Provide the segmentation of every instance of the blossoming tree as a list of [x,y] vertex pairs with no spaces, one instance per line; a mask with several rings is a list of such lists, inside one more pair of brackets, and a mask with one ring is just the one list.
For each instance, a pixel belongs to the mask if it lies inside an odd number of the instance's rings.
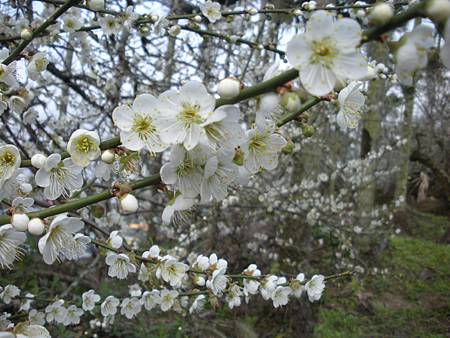
[[[226,257],[219,257],[213,252],[198,252],[193,246],[187,253],[183,240],[154,244],[150,238],[129,237],[127,225],[138,225],[140,214],[151,208],[159,211],[146,221],[162,229],[189,223],[193,211],[213,208],[250,189],[257,177],[280,169],[280,162],[287,161],[300,141],[296,129],[302,128],[300,136],[306,139],[311,130],[302,122],[319,103],[338,105],[335,121],[342,134],[357,127],[362,114],[368,82],[388,77],[406,87],[413,85],[416,73],[427,65],[429,51],[450,38],[450,2],[446,0],[403,2],[355,3],[340,5],[310,2],[283,9],[267,3],[261,7],[236,4],[232,8],[210,1],[195,4],[175,2],[168,8],[150,1],[69,1],[49,0],[11,3],[0,8],[3,25],[0,30],[0,113],[3,125],[0,135],[0,199],[3,213],[0,217],[0,267],[4,276],[12,276],[34,257],[33,265],[75,265],[79,276],[63,294],[55,294],[44,282],[37,295],[18,287],[20,280],[0,286],[0,300],[8,307],[0,317],[0,337],[57,337],[58,324],[75,330],[89,318],[107,332],[117,316],[132,319],[142,314],[174,312],[193,315],[225,303],[230,310],[261,297],[277,310],[296,298],[311,302],[319,301],[327,283],[354,273],[345,261],[331,274],[298,271],[294,274],[259,270],[257,261],[231,268]],[[320,224],[326,220],[314,204],[298,205],[297,193],[317,190],[321,182],[355,174],[357,165],[349,160],[331,177],[321,175],[306,185],[271,191],[286,199],[289,213],[307,208],[307,223]],[[104,293],[92,288],[72,293],[91,268],[102,267],[105,281],[130,286],[129,292]],[[365,46],[378,43],[389,47],[388,55],[395,61],[391,67],[372,61]],[[345,192],[328,201],[322,212],[336,214],[346,211]],[[450,42],[440,46],[440,62],[450,68]],[[273,21],[284,35],[274,36]],[[92,267],[76,265],[84,261],[92,262]],[[375,214],[390,217],[384,208]],[[338,237],[342,235],[339,229],[330,229]]]

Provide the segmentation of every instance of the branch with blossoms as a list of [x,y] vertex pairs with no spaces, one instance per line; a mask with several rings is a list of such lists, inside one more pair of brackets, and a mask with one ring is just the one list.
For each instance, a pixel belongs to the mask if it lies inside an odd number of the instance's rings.
[[[337,101],[339,108],[335,119],[341,129],[351,129],[358,125],[365,99],[360,83],[385,75],[380,67],[369,64],[361,50],[362,44],[375,40],[385,41],[384,34],[418,17],[429,17],[440,26],[445,25],[444,37],[449,40],[449,20],[450,2],[446,0],[429,0],[413,5],[396,16],[392,6],[385,3],[373,5],[368,19],[374,27],[364,31],[357,13],[346,18],[333,16],[334,10],[363,8],[328,7],[321,11],[310,1],[305,7],[307,23],[304,32],[293,37],[284,51],[245,39],[198,28],[204,19],[213,24],[224,16],[286,13],[284,9],[266,8],[262,10],[250,9],[233,12],[222,11],[219,4],[208,1],[201,7],[202,15],[163,17],[148,14],[142,17],[129,8],[123,13],[101,16],[98,23],[84,28],[76,1],[68,0],[35,30],[23,29],[20,42],[10,53],[6,48],[0,51],[1,109],[21,113],[32,101],[17,75],[15,62],[35,38],[60,33],[56,20],[62,16],[63,31],[72,34],[100,29],[107,35],[123,38],[119,43],[125,47],[131,28],[138,28],[143,35],[150,34],[150,26],[157,36],[162,32],[176,37],[182,29],[274,52],[284,56],[293,68],[286,70],[277,63],[270,67],[261,83],[244,89],[239,79],[228,77],[218,84],[218,101],[199,81],[188,81],[179,88],[167,90],[156,96],[146,93],[132,97],[133,103],[121,104],[115,91],[111,118],[120,136],[101,142],[98,130],[77,129],[68,139],[65,153],[37,154],[23,161],[18,147],[25,150],[20,144],[0,146],[0,182],[1,196],[9,207],[8,214],[0,217],[0,264],[1,269],[11,269],[24,254],[24,244],[29,234],[39,238],[37,248],[46,264],[78,260],[94,245],[108,267],[108,276],[122,280],[136,276],[140,283],[126,299],[110,295],[102,299],[93,289],[83,293],[81,307],[57,298],[45,310],[46,315],[30,312],[29,323],[19,323],[10,331],[13,336],[37,334],[48,337],[44,323],[78,324],[84,312],[100,313],[109,324],[118,311],[130,320],[144,308],[161,310],[182,309],[186,312],[198,312],[208,301],[214,308],[221,299],[232,309],[259,294],[277,308],[305,294],[311,302],[321,299],[326,280],[348,276],[350,272],[330,276],[314,275],[307,280],[302,272],[295,276],[264,275],[254,263],[238,274],[227,273],[228,262],[214,254],[207,256],[194,254],[185,262],[174,255],[161,255],[158,245],[141,254],[128,248],[119,232],[113,231],[106,240],[87,236],[82,219],[65,214],[116,197],[121,212],[134,215],[140,206],[133,191],[157,185],[168,201],[158,222],[165,224],[175,223],[195,206],[222,202],[235,186],[246,184],[253,175],[277,169],[281,153],[290,153],[294,145],[280,128],[294,119],[302,126],[302,114],[322,101]],[[420,25],[390,44],[396,61],[396,74],[402,85],[411,85],[413,77],[427,62],[427,51],[433,44],[433,28],[429,25]],[[27,76],[34,81],[47,71],[56,74],[44,53],[36,53],[24,60]],[[139,164],[144,153],[150,157],[159,155],[163,163],[158,174],[132,181],[129,177],[140,173]],[[29,309],[32,296],[22,295],[16,286],[7,285],[0,296],[7,305],[16,297],[26,301],[20,307]],[[243,121],[238,103],[255,97],[259,99],[253,116]],[[109,184],[95,193],[94,178],[83,186],[84,176],[93,172]],[[33,167],[34,185],[20,180],[18,170]],[[33,205],[36,192],[47,200],[36,204],[53,206],[37,210]],[[105,3],[94,0],[85,5],[101,13]],[[191,23],[178,25],[169,22],[188,18]],[[298,8],[287,13],[299,16],[305,14]],[[441,54],[442,62],[449,65],[448,55]],[[319,216],[310,213],[309,218],[313,220]],[[124,47],[119,57],[126,56]],[[46,301],[36,296],[35,301]],[[448,51],[448,42],[442,50]]]
[[[107,243],[94,241],[90,243],[105,249],[106,263],[109,267],[108,274],[111,278],[125,279],[137,271],[136,260],[141,262],[138,278],[145,287],[144,291],[137,284],[131,287],[129,297],[120,298],[111,294],[102,299],[93,289],[83,293],[81,297],[81,303],[57,298],[46,298],[28,293],[21,295],[22,291],[14,285],[7,285],[0,289],[0,297],[5,304],[14,304],[18,299],[20,308],[25,313],[13,319],[19,320],[24,316],[28,316],[27,329],[46,331],[43,325],[57,323],[67,326],[79,324],[82,316],[86,314],[96,317],[102,316],[104,323],[111,323],[119,312],[129,320],[140,314],[141,309],[166,312],[172,309],[192,313],[200,312],[209,303],[214,309],[222,299],[230,309],[241,306],[243,298],[247,303],[258,294],[265,300],[270,300],[275,308],[287,305],[290,299],[300,298],[305,294],[310,302],[319,301],[324,290],[326,281],[351,276],[352,272],[345,272],[328,276],[316,275],[307,280],[303,273],[291,278],[262,274],[255,264],[251,264],[239,275],[226,274],[227,262],[213,254],[208,257],[200,254],[189,266],[168,255],[161,256],[159,247],[154,245],[140,257],[130,252],[126,253],[121,247],[123,240],[116,232]],[[79,226],[79,220],[72,218],[62,217],[57,222],[64,230],[53,228],[54,236],[49,237],[43,246],[48,247],[46,262],[51,264],[53,258],[64,259],[74,259],[82,250],[82,245],[89,245],[84,241],[80,241],[76,244],[69,241],[62,252],[51,252],[68,233]],[[45,307],[35,308],[31,303],[51,303]],[[13,332],[17,334],[22,327],[17,323]],[[48,331],[45,336],[49,336]]]

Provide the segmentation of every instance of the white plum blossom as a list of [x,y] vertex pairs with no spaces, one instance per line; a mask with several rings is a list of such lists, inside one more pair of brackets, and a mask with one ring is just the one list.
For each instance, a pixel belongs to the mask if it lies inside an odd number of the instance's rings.
[[103,31],[106,35],[111,35],[120,33],[122,29],[121,24],[117,18],[111,15],[105,15],[99,19],[99,23]]
[[120,236],[119,231],[112,231],[110,234],[108,241],[108,243],[112,248],[117,249],[118,249],[122,246],[123,242],[123,238]]
[[208,0],[200,7],[202,14],[212,23],[214,23],[222,17],[221,11],[221,7],[220,3],[216,2],[211,2],[213,1]]
[[189,210],[195,204],[195,200],[192,198],[187,198],[180,194],[177,194],[175,198],[173,198],[165,208],[163,211],[162,218],[164,224],[170,224],[171,221],[173,217],[177,215],[176,213],[181,212],[185,210]]
[[62,214],[55,217],[51,223],[47,232],[43,237],[41,237],[38,243],[39,250],[43,257],[44,262],[47,264],[53,264],[56,260],[61,261],[63,257],[69,259],[73,256],[72,253],[76,245],[73,234],[84,228],[84,223],[79,218],[69,217],[65,214]]
[[336,120],[337,124],[344,130],[347,128],[356,128],[358,124],[360,117],[360,109],[364,104],[365,100],[364,96],[359,89],[360,88],[360,84],[353,82],[339,92],[338,98],[340,109],[337,115]]
[[240,112],[239,108],[233,105],[225,105],[216,109],[208,116],[203,124],[204,128],[204,134],[202,134],[204,139],[203,143],[216,147],[220,146],[232,149],[245,142],[245,133],[239,122],[240,116]]
[[202,310],[206,302],[206,296],[202,294],[198,296],[197,296],[189,309],[189,313],[191,314],[199,311]]
[[270,275],[263,279],[260,286],[260,293],[264,300],[270,300],[274,291],[277,286],[278,277],[273,275]]
[[273,292],[272,296],[271,297],[273,302],[273,306],[276,308],[283,306],[287,304],[289,300],[289,295],[290,295],[292,291],[290,287],[284,286],[277,286]]
[[226,269],[222,268],[214,271],[210,279],[206,281],[206,286],[210,289],[211,289],[214,294],[220,296],[225,289],[226,289],[228,281],[227,277],[225,274]]
[[209,260],[209,258],[203,255],[199,255],[196,260],[195,265],[194,265],[196,269],[198,269],[202,271],[204,271],[208,269],[210,265]]
[[303,273],[299,273],[296,277],[295,279],[290,282],[290,286],[292,290],[292,294],[297,298],[300,298],[305,288],[301,283],[303,283],[305,279],[305,275]]
[[72,159],[75,164],[81,167],[85,167],[89,165],[90,161],[94,160],[101,155],[100,146],[100,139],[97,132],[89,131],[82,129],[77,129],[71,136],[68,142],[67,147],[67,151],[71,156]]
[[3,338],[51,338],[50,334],[46,328],[40,325],[36,325],[30,324],[26,322],[20,322],[13,328],[13,333],[9,332],[0,332],[0,337]]
[[0,189],[5,181],[12,177],[20,166],[21,161],[21,157],[19,151],[17,147],[13,145],[4,145],[0,147]]
[[40,74],[46,70],[47,66],[49,63],[49,61],[44,53],[36,53],[32,58],[29,63],[27,67],[28,74],[29,78],[33,80],[37,80]]
[[261,169],[272,170],[276,168],[278,164],[278,157],[281,150],[287,143],[283,136],[277,133],[275,133],[273,128],[270,124],[265,127],[259,126],[247,131],[247,142],[242,145],[242,150],[245,154],[244,163],[245,168],[251,173],[256,173]]
[[307,293],[310,302],[313,302],[318,300],[321,298],[323,291],[325,287],[325,277],[322,275],[314,275],[305,285],[305,289]]
[[20,291],[21,291],[17,286],[9,284],[8,286],[7,284],[0,294],[0,298],[2,299],[5,304],[9,304],[11,301],[13,299],[19,295],[20,295]]
[[64,301],[60,299],[49,305],[45,308],[46,318],[47,322],[50,323],[54,322],[57,323],[64,323],[67,314],[67,310],[64,306]]
[[[259,280],[246,278],[243,282],[244,288],[244,294],[257,294],[260,283]],[[257,278],[261,276],[261,272],[257,267],[255,264],[250,264],[247,269],[243,270],[243,275],[249,276]]]
[[84,255],[86,254],[87,245],[91,242],[91,241],[90,237],[80,233],[78,233],[73,236],[74,242],[72,248],[69,250],[65,251],[65,255],[67,259],[71,260],[75,260],[80,258]]
[[181,287],[182,282],[189,268],[189,266],[183,263],[179,262],[174,258],[170,256],[164,256],[158,266],[156,273],[157,278],[161,278],[166,282],[170,283],[171,286],[176,288]]
[[226,295],[226,300],[230,309],[232,309],[241,305],[241,297],[243,293],[239,285],[234,284],[236,285],[231,286],[227,292]]
[[29,311],[31,307],[31,303],[33,302],[34,295],[30,293],[26,293],[25,296],[25,298],[21,300],[21,304],[19,310],[20,311],[24,311],[28,312]]
[[83,293],[82,296],[82,307],[84,311],[92,311],[94,308],[96,303],[100,301],[100,297],[99,295],[95,293],[95,291],[91,289],[91,290],[88,291]]
[[20,246],[24,243],[26,239],[26,235],[24,232],[18,231],[10,224],[0,226],[0,268],[3,269],[7,268],[11,269],[15,260],[20,256],[21,252]]
[[334,17],[325,11],[319,10],[312,14],[307,24],[305,33],[297,35],[288,43],[287,47],[286,56],[292,66],[296,67],[300,72],[300,80],[305,89],[313,95],[322,96],[331,92],[337,83],[348,79],[353,80],[357,80],[362,78],[366,75],[368,66],[366,61],[361,54],[359,46],[361,39],[361,28],[357,21],[347,18],[335,20]]
[[131,107],[127,105],[122,105],[115,108],[112,115],[114,123],[120,130],[120,137],[122,145],[131,150],[138,151],[145,147],[151,153],[158,153],[164,151],[168,146],[161,141],[158,129],[155,124],[155,120],[160,114],[158,108],[158,99],[149,94],[141,94],[136,97]]
[[35,310],[37,309],[32,309],[29,311],[28,320],[31,325],[44,325],[46,321],[45,320],[45,313]]
[[416,71],[426,66],[427,62],[428,62],[427,51],[434,43],[433,28],[424,24],[416,26],[411,32],[405,34],[399,41],[400,45],[395,54],[396,60],[396,73],[400,82],[405,85],[410,86],[413,84],[413,77]]
[[43,167],[38,170],[35,177],[36,184],[41,187],[44,187],[44,194],[49,200],[54,200],[62,195],[66,197],[70,196],[73,191],[81,189],[83,182],[82,173],[82,168],[74,163],[70,157],[61,161],[61,154],[52,154],[46,159]]
[[11,62],[8,66],[2,63],[9,55],[9,51],[7,48],[3,48],[1,49],[0,50],[0,83],[6,84],[6,85],[10,87],[14,87],[18,85],[18,83],[15,76],[16,68],[16,63],[15,61]]
[[203,203],[207,203],[212,200],[221,201],[227,196],[227,188],[238,176],[238,166],[232,162],[234,155],[234,151],[219,150],[216,155],[209,158],[205,164],[204,173],[204,177],[200,187],[201,201]]
[[169,310],[173,305],[175,301],[179,294],[178,292],[174,290],[163,289],[160,291],[160,295],[157,301],[160,306],[162,311],[165,312]]
[[9,98],[8,102],[10,109],[14,112],[18,114],[22,114],[25,109],[26,108],[28,103],[26,99],[23,97],[17,95],[13,95]]
[[63,19],[63,27],[64,31],[71,33],[72,33],[78,30],[82,27],[82,23],[78,18],[76,15],[72,14],[67,14],[69,15],[65,15]]
[[213,96],[209,94],[202,83],[195,81],[189,81],[178,90],[170,90],[163,93],[159,96],[159,109],[161,114],[157,121],[157,125],[160,131],[161,140],[168,144],[183,144],[187,150],[193,149],[199,142],[204,131],[205,123],[208,116],[214,111],[215,105],[215,100]]
[[82,309],[79,308],[75,305],[70,305],[67,309],[67,311],[64,323],[65,326],[70,325],[76,325],[80,324],[80,319],[83,314],[84,313]]
[[176,190],[180,191],[182,195],[188,198],[195,198],[200,192],[200,188],[203,176],[201,165],[204,164],[202,158],[198,156],[195,150],[188,152],[183,146],[177,145],[171,148],[170,161],[162,166],[160,170],[161,178],[164,183],[173,185]]
[[143,305],[146,310],[151,310],[156,307],[159,303],[158,303],[160,296],[160,291],[155,289],[151,291],[146,291],[142,294],[141,301]]
[[121,306],[121,314],[125,316],[126,318],[131,319],[140,312],[142,308],[142,304],[138,298],[132,297],[131,298],[127,298],[123,299],[120,306]]
[[106,257],[105,262],[109,266],[108,273],[109,277],[115,277],[119,279],[125,279],[129,273],[136,273],[136,266],[131,263],[129,258],[126,254],[122,254],[111,253]]
[[116,314],[117,312],[118,307],[120,303],[120,300],[113,296],[107,296],[101,305],[100,310],[101,308],[101,313],[104,317],[108,316],[112,316]]

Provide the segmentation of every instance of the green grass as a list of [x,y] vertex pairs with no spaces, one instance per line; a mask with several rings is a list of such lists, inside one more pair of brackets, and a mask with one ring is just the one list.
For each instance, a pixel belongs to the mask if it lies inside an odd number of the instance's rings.
[[384,275],[366,276],[363,282],[354,281],[344,295],[342,291],[335,294],[329,292],[324,300],[325,306],[320,311],[319,322],[314,331],[314,336],[318,338],[339,337],[448,337],[450,324],[449,314],[450,310],[450,246],[437,243],[449,225],[445,218],[421,214],[415,212],[407,216],[413,218],[414,223],[409,220],[408,224],[412,224],[412,228],[405,229],[404,235],[391,237],[389,249],[382,253],[378,259],[377,266],[382,269],[387,268],[389,272]]

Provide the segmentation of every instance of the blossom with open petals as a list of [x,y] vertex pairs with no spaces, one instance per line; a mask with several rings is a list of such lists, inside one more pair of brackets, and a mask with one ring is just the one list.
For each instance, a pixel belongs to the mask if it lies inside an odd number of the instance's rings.
[[218,20],[222,17],[221,11],[221,7],[220,3],[216,2],[213,2],[208,0],[200,7],[202,14],[212,23],[216,22]]
[[119,254],[111,253],[106,257],[105,262],[109,266],[108,275],[111,277],[116,277],[119,279],[125,279],[131,271],[131,273],[136,272],[136,266],[131,263],[129,257],[125,254]]
[[169,90],[163,93],[159,97],[159,109],[161,114],[157,121],[157,125],[160,131],[161,140],[169,144],[183,144],[187,150],[193,149],[199,142],[204,131],[205,122],[210,113],[214,111],[215,105],[215,100],[213,96],[208,93],[204,85],[197,81],[189,81],[178,90]]
[[353,82],[339,92],[338,99],[340,105],[340,109],[337,115],[336,120],[337,124],[343,129],[350,128],[356,128],[360,119],[360,109],[364,104],[365,100],[364,96],[359,89],[360,84]]
[[120,137],[122,145],[131,150],[136,151],[140,150],[144,147],[152,153],[158,153],[163,151],[167,148],[166,144],[162,142],[157,128],[155,124],[155,118],[159,117],[158,101],[155,97],[149,94],[141,94],[136,97],[131,107],[127,105],[122,105],[115,108],[112,115],[114,123],[120,130]]
[[322,275],[314,275],[305,285],[305,289],[309,299],[311,303],[320,299],[325,288],[325,277]]
[[361,28],[357,21],[347,18],[335,20],[334,17],[325,11],[319,10],[312,14],[307,24],[305,33],[297,35],[288,43],[287,47],[286,56],[292,66],[296,67],[300,72],[300,79],[305,89],[313,95],[322,96],[331,92],[337,82],[349,79],[357,80],[362,78],[366,75],[368,67],[366,61],[361,54],[359,46],[361,39]]
[[395,54],[396,60],[396,73],[400,82],[405,85],[411,86],[413,83],[413,76],[417,70],[425,67],[428,61],[427,51],[434,43],[433,28],[424,24],[422,24],[415,27],[412,32],[405,33],[399,42],[401,45],[397,50]]
[[272,126],[261,127],[263,126],[258,126],[247,131],[247,142],[241,146],[245,155],[244,162],[244,166],[249,172],[254,173],[261,169],[272,170],[276,168],[278,164],[278,156],[282,149],[287,143],[283,136],[277,133],[275,133]]
[[13,145],[4,145],[0,147],[0,188],[2,187],[3,183],[14,175],[17,170],[20,166],[21,158],[19,151],[17,147]]
[[75,164],[81,167],[85,167],[89,165],[90,161],[94,160],[101,155],[100,146],[100,139],[97,132],[89,131],[82,129],[77,129],[71,136],[68,142],[67,147],[67,151],[71,156],[72,159]]
[[24,232],[18,231],[10,224],[0,226],[0,268],[12,268],[13,262],[17,259],[21,252],[19,246],[24,243],[26,239],[26,235]]
[[43,167],[38,170],[35,177],[36,184],[41,187],[44,187],[44,194],[46,198],[54,200],[62,195],[66,197],[70,196],[73,191],[81,189],[83,182],[81,171],[82,173],[82,168],[74,163],[70,157],[61,161],[61,154],[52,154],[46,159]]
[[72,251],[76,244],[73,235],[84,227],[84,223],[79,218],[69,217],[65,214],[63,214],[55,217],[51,223],[47,232],[43,237],[41,237],[38,243],[39,250],[43,257],[45,264],[52,264],[57,260],[61,261],[64,258],[70,259],[73,256]]

